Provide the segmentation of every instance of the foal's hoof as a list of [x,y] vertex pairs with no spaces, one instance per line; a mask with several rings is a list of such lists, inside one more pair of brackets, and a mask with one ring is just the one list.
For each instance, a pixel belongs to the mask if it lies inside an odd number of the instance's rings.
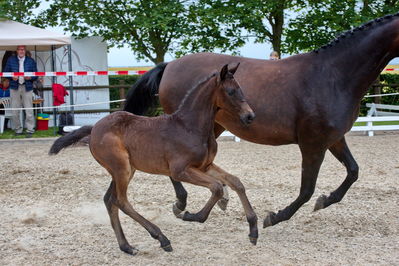
[[228,198],[224,198],[220,199],[217,203],[217,204],[221,210],[225,211],[227,209],[227,205],[229,200]]
[[181,218],[178,216],[182,214],[181,213],[185,210],[182,210],[178,207],[176,201],[173,205],[173,211],[174,215],[178,218]]
[[274,212],[268,212],[268,213],[265,219],[264,218],[263,227],[264,228],[275,225],[276,223],[276,213]]
[[135,255],[137,254],[139,250],[133,247],[128,244],[127,244],[120,246],[120,249],[124,252],[134,256]]
[[327,196],[323,194],[323,195],[320,196],[316,201],[316,203],[314,207],[314,211],[317,211],[321,209],[325,208],[325,203],[327,199]]
[[249,236],[249,239],[252,244],[255,245],[257,244],[257,238]]
[[180,213],[176,215],[176,217],[183,220],[185,215],[187,212],[187,211],[182,212],[184,211],[180,212]]
[[167,252],[172,252],[173,250],[172,246],[171,245],[170,243],[169,245],[162,247],[163,250]]

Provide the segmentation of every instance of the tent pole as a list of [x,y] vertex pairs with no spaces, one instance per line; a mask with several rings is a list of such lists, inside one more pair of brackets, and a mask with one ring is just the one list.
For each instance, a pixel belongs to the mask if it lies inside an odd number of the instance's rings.
[[[71,76],[69,76],[69,81],[70,99],[70,105],[72,105],[70,109],[72,117],[72,125],[74,125],[74,109],[73,104],[74,106],[74,100],[73,95],[74,97],[73,84],[73,77]],[[72,53],[71,44],[69,44],[68,47],[68,69],[71,73],[72,71]]]
[[[55,54],[54,49],[55,51],[55,47],[53,44],[51,47],[51,63],[52,71],[54,72],[56,71],[55,58]],[[57,111],[55,107],[53,110],[54,126],[53,131],[54,135],[56,135],[57,119]],[[55,79],[58,77],[54,76],[52,78],[52,84],[56,83],[57,80]],[[52,92],[52,98],[54,99],[53,89]]]

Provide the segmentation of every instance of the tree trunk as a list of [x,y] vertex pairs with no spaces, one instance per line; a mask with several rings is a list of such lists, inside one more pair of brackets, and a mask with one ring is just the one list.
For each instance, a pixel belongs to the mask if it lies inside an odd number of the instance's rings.
[[281,49],[282,37],[284,22],[284,9],[285,1],[280,1],[278,6],[275,11],[271,13],[271,21],[269,21],[272,27],[272,36],[271,40],[272,46],[274,51],[278,52],[278,53],[281,58]]

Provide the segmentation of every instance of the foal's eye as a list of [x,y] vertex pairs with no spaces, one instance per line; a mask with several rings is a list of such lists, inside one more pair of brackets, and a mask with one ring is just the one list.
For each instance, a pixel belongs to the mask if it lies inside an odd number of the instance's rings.
[[227,92],[229,96],[233,96],[235,94],[236,90],[235,89],[231,89],[231,88],[227,90]]

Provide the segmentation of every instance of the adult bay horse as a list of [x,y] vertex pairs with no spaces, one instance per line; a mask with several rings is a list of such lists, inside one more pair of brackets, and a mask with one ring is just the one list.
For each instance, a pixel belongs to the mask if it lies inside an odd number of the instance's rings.
[[[327,196],[323,195],[318,198],[314,209],[318,210],[340,201],[354,182],[358,179],[358,166],[348,147],[344,136],[351,128],[358,115],[360,102],[370,86],[390,60],[399,55],[399,13],[374,20],[341,35],[337,39],[315,51],[297,55],[278,61],[259,60],[211,53],[204,53],[189,55],[165,64],[161,64],[144,75],[129,92],[124,110],[137,114],[141,114],[156,101],[155,94],[159,93],[159,100],[166,113],[171,113],[177,109],[188,88],[197,81],[191,77],[199,78],[211,69],[227,62],[241,61],[241,66],[235,77],[240,84],[249,103],[257,115],[257,119],[248,127],[242,126],[237,118],[222,110],[217,113],[215,121],[215,136],[218,136],[226,129],[241,138],[252,142],[269,145],[298,144],[302,157],[301,186],[299,196],[288,206],[276,213],[270,211],[264,220],[264,227],[273,225],[291,218],[302,205],[309,200],[314,192],[317,177],[327,149],[347,168],[347,175],[342,184]],[[187,193],[180,183],[173,182],[178,200],[176,205],[185,208]]]
[[200,82],[189,91],[180,105],[172,115],[167,115],[151,118],[134,115],[123,111],[115,112],[98,121],[94,126],[86,126],[56,140],[50,150],[49,154],[57,154],[60,150],[69,146],[90,135],[89,147],[93,157],[112,175],[112,181],[104,197],[104,201],[108,211],[113,228],[121,250],[133,255],[137,253],[136,249],[129,244],[124,235],[119,219],[118,213],[119,209],[143,226],[153,238],[158,240],[165,251],[173,251],[170,242],[157,226],[147,220],[134,210],[126,195],[128,185],[137,169],[149,173],[166,175],[170,176],[173,180],[186,182],[209,188],[212,193],[211,197],[204,207],[197,213],[193,214],[186,212],[180,216],[183,220],[190,221],[204,222],[215,204],[223,195],[222,183],[228,185],[237,192],[243,205],[250,228],[250,241],[255,244],[258,237],[257,218],[246,196],[244,187],[237,177],[228,174],[212,163],[217,151],[216,139],[213,131],[215,115],[219,109],[238,118],[244,126],[248,126],[254,118],[254,113],[245,100],[242,92],[233,75],[237,69],[238,65],[229,71],[226,64],[219,73],[215,73]]

